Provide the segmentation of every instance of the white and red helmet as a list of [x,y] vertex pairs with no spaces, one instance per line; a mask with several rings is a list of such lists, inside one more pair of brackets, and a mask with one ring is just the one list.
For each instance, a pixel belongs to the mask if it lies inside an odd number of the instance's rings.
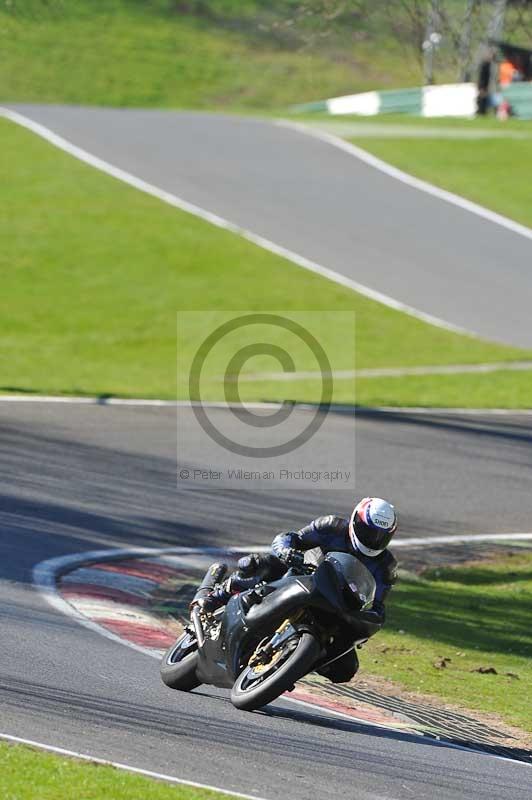
[[368,497],[360,501],[354,509],[350,519],[349,534],[352,546],[366,556],[375,557],[384,551],[390,542],[397,528],[397,518],[394,506],[382,498]]

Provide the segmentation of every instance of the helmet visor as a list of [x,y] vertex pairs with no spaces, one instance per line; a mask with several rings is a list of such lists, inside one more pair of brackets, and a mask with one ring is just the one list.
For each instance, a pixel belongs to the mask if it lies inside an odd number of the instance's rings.
[[395,524],[391,529],[387,530],[383,528],[369,526],[360,519],[358,513],[355,513],[353,521],[353,527],[355,536],[359,543],[369,550],[374,551],[371,554],[377,555],[385,549],[386,549],[394,535],[396,528]]

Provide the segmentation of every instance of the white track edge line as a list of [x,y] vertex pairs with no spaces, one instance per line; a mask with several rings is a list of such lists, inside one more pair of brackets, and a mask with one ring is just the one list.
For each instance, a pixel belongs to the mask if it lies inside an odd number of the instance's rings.
[[[114,634],[82,614],[60,596],[56,583],[56,578],[69,567],[99,560],[104,557],[117,559],[131,557],[137,555],[189,554],[225,552],[247,552],[251,549],[257,551],[267,552],[270,548],[264,545],[248,548],[231,548],[226,550],[215,548],[189,548],[185,547],[117,549],[91,551],[49,559],[36,565],[33,570],[33,578],[34,584],[52,606],[78,621],[85,627],[111,640],[156,659],[160,661],[160,654],[152,649],[144,648]],[[293,704],[305,706],[326,715],[328,714],[354,722],[387,730],[397,731],[394,727],[366,720],[304,701],[284,696],[281,699]],[[526,533],[466,535],[459,539],[464,542],[473,539],[532,539],[532,533]],[[431,743],[468,752],[473,752],[517,764],[531,765],[503,756],[499,756],[463,746],[431,739]],[[427,543],[426,539],[402,540],[404,545]],[[423,738],[423,734],[406,731],[398,731],[411,738]],[[257,800],[261,799],[232,792],[237,796]],[[452,537],[440,537],[440,541],[454,538]],[[190,783],[173,778],[173,782]],[[120,768],[121,765],[105,762]],[[123,769],[139,770],[124,766]],[[202,788],[216,788],[204,786]]]
[[210,785],[178,778],[174,776],[143,769],[118,762],[112,761],[47,744],[3,733],[0,733],[0,740],[31,746],[60,755],[91,762],[125,771],[170,783],[178,784],[208,790],[222,794],[241,798],[245,800],[264,800],[264,798],[224,789]]
[[507,229],[532,241],[532,229],[513,220],[454,193],[440,188],[428,182],[413,176],[376,157],[369,152],[333,134],[300,123],[287,120],[279,120],[275,123],[281,127],[292,129],[327,143],[353,156],[390,177],[394,178],[411,187],[424,192]]
[[[281,402],[244,402],[240,404],[234,404],[221,401],[203,401],[199,403],[187,400],[167,400],[143,398],[129,398],[88,396],[62,396],[31,394],[0,394],[0,403],[33,403],[110,406],[125,407],[152,407],[175,408],[200,406],[206,408],[227,409],[235,406],[239,408],[262,409],[279,408]],[[333,412],[362,413],[373,412],[387,414],[447,415],[451,414],[477,416],[525,416],[532,415],[532,408],[483,408],[396,406],[369,406],[339,405],[332,408]],[[294,408],[315,410],[316,404],[295,401]]]
[[479,334],[448,322],[406,304],[356,281],[290,250],[223,218],[216,214],[189,202],[105,161],[72,143],[43,125],[13,110],[0,106],[0,116],[28,129],[55,146],[87,164],[168,204],[202,219],[218,227],[236,234],[258,246],[303,268],[359,293],[363,296],[437,327],[456,333],[479,337]]

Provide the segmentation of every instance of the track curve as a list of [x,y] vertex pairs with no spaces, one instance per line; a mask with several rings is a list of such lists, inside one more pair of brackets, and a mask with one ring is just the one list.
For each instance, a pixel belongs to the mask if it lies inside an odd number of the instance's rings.
[[[0,601],[3,645],[0,666],[0,696],[3,731],[168,774],[272,798],[282,795],[299,800],[318,794],[362,798],[437,797],[525,799],[532,790],[532,773],[526,766],[406,738],[395,732],[370,729],[314,712],[295,711],[281,700],[265,713],[244,715],[232,708],[225,691],[201,690],[189,696],[168,693],[159,681],[153,660],[93,633],[45,605],[30,583],[33,566],[46,558],[98,548],[128,546],[266,544],[275,529],[299,523],[326,509],[344,511],[351,505],[353,489],[296,493],[244,491],[227,498],[215,492],[199,495],[197,486],[176,489],[175,409],[0,403],[1,480],[0,529]],[[467,481],[469,497],[479,496],[472,530],[521,530],[532,511],[532,498],[522,490],[532,477],[528,418],[393,415],[361,415],[357,421],[359,473],[357,495],[377,486],[395,499],[402,512],[402,535],[464,531],[457,506],[448,502]],[[178,463],[201,462],[201,454],[183,445]],[[347,441],[341,430],[353,420],[338,414],[336,447]]]
[[[298,800],[319,794],[361,798],[437,797],[518,800],[532,793],[532,772],[522,765],[406,738],[396,732],[368,729],[321,714],[294,711],[282,700],[262,714],[244,715],[232,708],[225,692],[210,689],[185,696],[168,693],[160,683],[152,659],[103,638],[43,604],[30,582],[34,565],[46,559],[97,548],[179,545],[189,546],[266,544],[277,529],[302,523],[324,510],[347,511],[354,496],[378,492],[394,498],[402,513],[402,535],[430,536],[443,533],[528,530],[532,510],[529,418],[520,416],[494,417],[449,415],[357,414],[357,487],[290,492],[282,483],[264,492],[260,484],[229,492],[192,481],[176,484],[175,409],[0,404],[0,608],[3,644],[0,665],[0,696],[3,731],[165,773],[271,798],[283,795]],[[111,163],[345,275],[429,313],[494,339],[532,347],[532,325],[527,299],[532,291],[531,243],[518,235],[403,185],[325,143],[265,121],[189,113],[27,106],[16,109]],[[178,464],[211,466],[193,438],[185,438],[178,454]],[[332,422],[330,443],[340,457],[352,419],[338,414]],[[468,494],[469,516],[464,521],[459,497]]]
[[402,183],[328,143],[270,121],[202,113],[27,105],[9,106],[97,156],[153,184],[360,283],[426,313],[489,339],[532,348],[532,322],[529,299],[532,295],[532,240]]

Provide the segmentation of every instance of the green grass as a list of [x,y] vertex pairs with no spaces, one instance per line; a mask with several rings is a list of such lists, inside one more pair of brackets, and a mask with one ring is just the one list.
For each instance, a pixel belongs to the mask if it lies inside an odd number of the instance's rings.
[[[532,125],[524,123],[517,123],[508,131],[515,132],[531,132],[530,139],[479,139],[471,141],[460,139],[421,139],[364,137],[360,135],[352,141],[373,154],[415,176],[463,196],[532,228]],[[477,130],[491,130],[490,124]],[[455,124],[455,131],[461,130]]]
[[[496,371],[491,373],[367,378],[336,379],[334,389],[334,401],[338,403],[353,404],[370,407],[381,406],[406,406],[460,408],[504,408],[525,409],[532,408],[532,370],[520,372]],[[322,384],[317,380],[296,380],[289,383],[275,383],[266,381],[240,384],[243,399],[285,399],[297,401],[316,402]],[[214,382],[205,384],[204,399],[216,400],[220,398],[220,386]],[[271,365],[263,365],[267,369],[271,369]]]
[[[532,731],[529,697],[532,678],[532,639],[530,631],[530,615],[532,608],[532,552],[523,551],[518,554],[469,566],[442,568],[425,572],[421,578],[404,578],[394,589],[388,603],[388,620],[383,632],[369,643],[362,657],[362,670],[399,682],[407,689],[440,696],[446,700],[480,711],[498,713],[503,719],[528,731]],[[498,674],[483,674],[473,671],[481,667],[494,667]],[[443,658],[450,659],[444,669],[433,666]]]
[[[294,112],[293,117],[306,123],[319,125],[324,123],[331,126],[337,126],[339,135],[342,135],[342,127],[348,129],[353,124],[361,128],[387,127],[400,128],[436,129],[445,128],[468,133],[475,132],[495,132],[503,137],[518,132],[527,138],[532,138],[532,126],[530,121],[511,118],[503,122],[491,115],[483,117],[466,118],[456,117],[425,117],[409,115],[402,113],[389,113],[373,116],[364,116],[352,114],[342,115],[331,115],[325,112],[301,113]],[[348,138],[348,132],[343,135]]]
[[[487,374],[471,374],[389,377],[374,378],[338,379],[334,382],[333,402],[364,407],[383,407],[470,408],[532,409],[532,370],[524,372],[495,371]],[[240,384],[240,398],[244,400],[309,402],[318,402],[322,389],[321,379],[285,382],[263,381]],[[202,383],[201,397],[205,400],[216,401],[224,398],[220,380],[207,380]],[[185,397],[189,372],[178,374],[179,388],[178,397]],[[308,320],[307,328],[312,330],[312,320]],[[272,365],[264,365],[267,370]]]
[[60,756],[25,746],[0,742],[0,794],[4,800],[96,800],[163,800],[219,800],[232,797],[217,792],[184,786],[167,784],[111,767]]
[[0,9],[0,101],[71,103],[122,106],[208,108],[213,109],[268,109],[381,86],[399,86],[419,82],[418,70],[413,61],[406,61],[399,42],[376,32],[382,46],[375,48],[374,35],[356,37],[352,24],[319,47],[309,47],[266,31],[262,23],[285,19],[291,13],[286,3],[278,3],[274,17],[253,16],[254,3],[248,0],[236,4],[210,3],[214,14],[179,14],[171,0],[14,0]]
[[368,406],[393,405],[406,406],[491,408],[532,408],[532,371],[522,372],[513,372],[500,371],[486,374],[464,374],[433,376],[411,376],[399,378],[358,379],[356,385],[358,402]]
[[[207,313],[221,310],[269,310],[300,311],[310,328],[320,331],[334,370],[352,368],[353,360],[342,325],[324,327],[324,317],[313,312],[333,309],[356,314],[356,367],[462,363],[519,359],[531,354],[443,331],[384,307],[282,260],[238,237],[166,205],[80,163],[14,124],[0,120],[3,154],[1,183],[3,242],[0,261],[2,274],[1,317],[2,353],[0,383],[1,390],[101,394],[175,398],[176,316],[181,310],[201,311],[189,328],[180,356],[185,363],[206,331]],[[401,398],[401,380],[359,382],[357,401],[367,405],[377,391],[382,402],[392,404]],[[248,397],[278,399],[288,385],[248,383]],[[287,394],[295,400],[316,397],[316,387],[295,384]],[[514,403],[513,382],[498,397],[501,405]],[[492,405],[491,383],[482,394],[482,405]],[[316,369],[311,357],[297,364],[297,369]],[[345,400],[346,384],[338,382],[338,400]],[[439,402],[437,389],[432,392],[432,402]],[[220,397],[220,381],[213,391]],[[222,372],[222,360],[213,372]]]

